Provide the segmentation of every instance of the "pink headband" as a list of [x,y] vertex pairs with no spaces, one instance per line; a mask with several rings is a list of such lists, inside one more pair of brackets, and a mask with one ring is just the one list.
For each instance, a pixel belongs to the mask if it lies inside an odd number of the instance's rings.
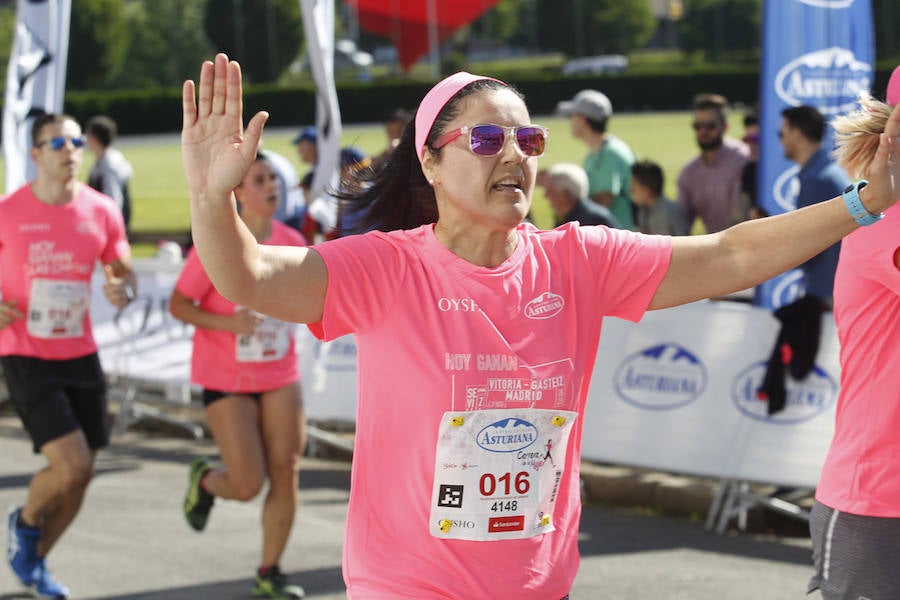
[[900,103],[900,65],[893,70],[893,71],[888,84],[886,96],[886,102],[893,106]]
[[425,96],[421,102],[416,114],[415,125],[415,146],[418,158],[421,164],[424,155],[426,139],[439,113],[450,99],[463,88],[473,82],[480,80],[487,80],[500,81],[490,77],[475,75],[465,72],[458,72],[436,83]]

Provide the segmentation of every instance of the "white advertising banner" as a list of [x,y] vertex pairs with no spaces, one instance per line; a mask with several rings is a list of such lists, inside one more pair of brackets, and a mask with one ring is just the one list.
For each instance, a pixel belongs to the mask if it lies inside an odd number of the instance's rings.
[[800,384],[787,377],[787,407],[769,418],[766,402],[756,398],[780,325],[766,309],[735,302],[700,302],[676,308],[648,313],[639,324],[606,318],[584,421],[583,454],[587,459],[703,476],[722,477],[800,487],[815,487],[833,432],[834,413],[839,383],[839,350],[832,314],[824,315],[822,342],[813,373]]
[[63,108],[67,62],[71,5],[71,0],[46,0],[41,2],[18,0],[15,33],[7,73],[3,115],[3,144],[5,168],[5,189],[8,194],[36,176],[35,167],[29,156],[31,145],[31,126],[35,117],[48,113],[61,113]]
[[[605,321],[584,420],[583,457],[589,460],[702,476],[721,477],[813,489],[832,436],[839,381],[839,360],[836,330],[830,313],[826,314],[815,371],[803,382],[787,381],[787,408],[769,418],[766,403],[756,397],[780,325],[768,310],[742,303],[707,301],[647,314],[639,325],[611,318]],[[180,267],[140,259],[136,264],[139,280],[138,299],[118,316],[101,295],[102,273],[95,274],[92,312],[103,368],[120,375],[175,386],[188,386],[192,330],[170,316],[166,305]],[[356,344],[352,335],[327,342],[317,341],[305,327],[299,327],[297,341],[306,411],[309,419],[353,423],[356,415]]]

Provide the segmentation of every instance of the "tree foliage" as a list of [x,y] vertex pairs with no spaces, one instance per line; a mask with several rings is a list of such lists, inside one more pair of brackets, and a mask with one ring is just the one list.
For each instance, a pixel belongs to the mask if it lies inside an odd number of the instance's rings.
[[706,58],[713,61],[736,55],[758,54],[762,17],[762,0],[684,0],[684,16],[679,25],[679,30],[682,50],[688,53],[700,52]]
[[647,0],[573,0],[567,3],[556,0],[536,0],[538,4],[537,11],[537,25],[540,30],[539,43],[544,51],[562,51],[571,56],[613,53],[627,53],[642,46],[658,26]]
[[115,83],[118,88],[139,88],[169,86],[178,86],[186,78],[195,77],[200,61],[212,57],[212,47],[203,29],[203,7],[201,2],[185,2],[181,0],[153,0],[152,4],[141,2],[134,2],[126,6],[126,19],[130,43],[126,54],[125,65]]
[[71,10],[69,48],[67,70],[67,89],[88,89],[104,87],[118,76],[124,63],[128,42],[128,31],[125,19],[123,0],[78,0]]
[[203,20],[206,33],[218,51],[224,51],[231,57],[241,62],[243,72],[248,80],[256,82],[274,82],[295,59],[301,47],[303,38],[299,4],[296,0],[208,0]]
[[876,41],[876,59],[881,60],[888,60],[892,59],[896,62],[900,55],[900,42],[897,38],[896,33],[900,28],[900,4],[895,0],[872,0],[872,8]]

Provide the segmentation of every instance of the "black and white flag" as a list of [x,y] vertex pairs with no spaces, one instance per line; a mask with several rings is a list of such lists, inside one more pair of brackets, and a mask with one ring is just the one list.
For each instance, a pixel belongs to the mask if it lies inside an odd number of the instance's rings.
[[71,0],[17,0],[16,28],[8,70],[3,116],[3,146],[5,165],[5,187],[8,194],[35,177],[35,166],[28,156],[31,145],[31,128],[34,118],[42,114],[63,112],[71,7]]

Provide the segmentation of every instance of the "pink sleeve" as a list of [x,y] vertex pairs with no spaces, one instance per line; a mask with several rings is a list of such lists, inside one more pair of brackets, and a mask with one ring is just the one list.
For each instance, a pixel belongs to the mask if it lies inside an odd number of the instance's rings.
[[363,332],[379,325],[394,303],[405,272],[406,262],[399,246],[386,233],[372,232],[367,234],[350,236],[327,242],[312,247],[324,260],[328,275],[328,283],[322,320],[318,323],[308,325],[310,330],[317,338],[329,340],[351,333]]
[[672,242],[669,236],[641,234],[625,230],[602,227],[582,227],[578,229],[582,235],[589,266],[593,269],[593,279],[597,296],[597,305],[605,314],[637,322],[642,318],[668,269],[672,252]]
[[194,248],[189,252],[175,286],[178,291],[195,301],[199,301],[203,299],[213,287],[211,282],[204,269]]

